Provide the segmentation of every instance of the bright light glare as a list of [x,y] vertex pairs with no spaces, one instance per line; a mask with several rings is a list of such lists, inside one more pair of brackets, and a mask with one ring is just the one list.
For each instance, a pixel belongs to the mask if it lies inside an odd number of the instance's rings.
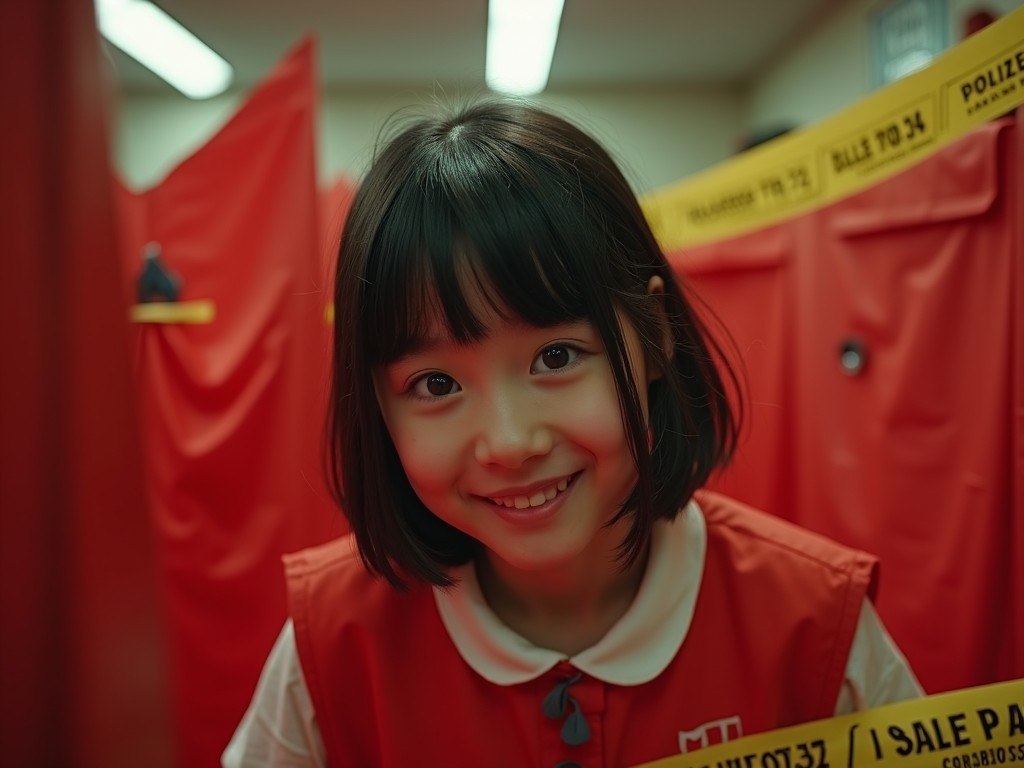
[[146,0],[96,0],[98,26],[104,37],[190,98],[195,99],[209,98],[226,90],[233,79],[232,66],[162,10]]
[[489,0],[485,80],[492,90],[519,95],[529,95],[541,92],[547,84],[565,0]]

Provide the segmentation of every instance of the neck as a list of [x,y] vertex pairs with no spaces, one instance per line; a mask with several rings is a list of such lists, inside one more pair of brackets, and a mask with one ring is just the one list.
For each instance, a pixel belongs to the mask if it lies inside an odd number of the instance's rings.
[[[646,566],[648,550],[646,546],[639,557],[627,567],[615,557],[616,548],[612,547],[592,556],[582,556],[564,566],[543,571],[525,572],[510,568],[507,564],[487,553],[477,561],[477,574],[481,590],[489,606],[506,625],[535,645],[573,656],[597,643],[625,614],[639,590]],[[611,537],[621,542],[621,535]],[[629,523],[623,520],[616,528]]]

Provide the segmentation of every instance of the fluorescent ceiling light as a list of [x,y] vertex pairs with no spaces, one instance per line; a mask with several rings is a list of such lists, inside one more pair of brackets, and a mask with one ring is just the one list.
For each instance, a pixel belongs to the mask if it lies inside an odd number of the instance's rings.
[[520,95],[529,95],[541,92],[547,84],[564,4],[564,0],[489,0],[485,80],[491,90]]
[[190,98],[201,99],[216,95],[226,90],[233,79],[233,69],[227,62],[162,10],[147,0],[96,0],[98,26],[104,37]]

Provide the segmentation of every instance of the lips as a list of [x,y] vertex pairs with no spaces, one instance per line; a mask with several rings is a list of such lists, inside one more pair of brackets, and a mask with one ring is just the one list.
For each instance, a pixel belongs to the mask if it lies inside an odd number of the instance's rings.
[[507,508],[523,510],[529,508],[538,507],[555,498],[562,492],[566,490],[574,476],[569,476],[555,481],[528,494],[493,496],[486,497],[493,503]]

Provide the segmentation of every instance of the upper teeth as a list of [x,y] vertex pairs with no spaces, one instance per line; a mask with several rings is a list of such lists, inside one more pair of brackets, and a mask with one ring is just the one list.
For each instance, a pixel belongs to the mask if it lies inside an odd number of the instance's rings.
[[563,478],[556,483],[546,488],[537,491],[529,496],[524,495],[518,496],[491,497],[492,502],[510,508],[523,509],[538,506],[555,497],[560,491],[564,491],[568,484],[568,478]]

